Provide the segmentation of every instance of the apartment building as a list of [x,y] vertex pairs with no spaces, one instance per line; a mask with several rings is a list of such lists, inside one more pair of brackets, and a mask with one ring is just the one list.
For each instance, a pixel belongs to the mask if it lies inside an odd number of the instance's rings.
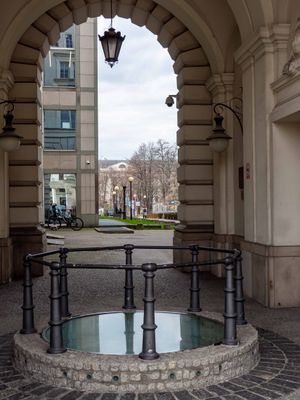
[[44,200],[45,220],[51,210],[52,204],[56,204],[62,212],[69,211],[83,219],[86,227],[97,225],[98,204],[98,134],[97,111],[97,19],[90,19],[85,23],[79,26],[73,25],[60,35],[59,41],[52,46],[44,62],[43,93],[42,99],[43,107],[43,144]]

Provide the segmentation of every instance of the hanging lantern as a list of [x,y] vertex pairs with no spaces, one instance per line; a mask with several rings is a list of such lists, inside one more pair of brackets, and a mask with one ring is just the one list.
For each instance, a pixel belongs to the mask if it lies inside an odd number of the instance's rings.
[[122,37],[120,32],[116,32],[114,28],[110,27],[107,31],[105,31],[103,36],[98,35],[100,41],[102,46],[105,57],[105,61],[110,65],[111,69],[117,61],[118,63],[118,58],[122,44],[125,38],[125,36]]
[[122,44],[125,38],[125,35],[121,37],[121,33],[118,31],[117,33],[115,30],[112,26],[112,0],[111,0],[110,5],[111,19],[110,28],[106,31],[105,31],[103,36],[98,35],[100,41],[102,46],[105,58],[105,61],[109,64],[111,68],[115,65],[114,64],[118,62],[118,58]]
[[6,103],[10,105],[12,108],[11,110],[8,110],[4,116],[5,122],[5,127],[4,125],[3,130],[0,134],[0,148],[1,148],[6,152],[14,151],[15,150],[20,146],[20,142],[22,138],[23,137],[15,133],[15,129],[12,124],[13,119],[14,117],[12,113],[13,108],[13,104],[8,101],[2,101],[4,102],[0,102],[0,104]]

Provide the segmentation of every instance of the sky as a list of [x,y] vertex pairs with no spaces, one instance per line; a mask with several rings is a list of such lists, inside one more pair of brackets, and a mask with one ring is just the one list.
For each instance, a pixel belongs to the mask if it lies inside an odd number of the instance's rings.
[[[177,110],[175,106],[169,108],[165,104],[165,100],[168,95],[177,93],[176,76],[172,67],[174,62],[169,55],[168,51],[159,44],[157,37],[144,27],[138,27],[126,19],[115,17],[113,21],[113,27],[127,37],[123,42],[119,57],[119,63],[111,67],[105,63],[101,44],[98,42],[99,66],[98,76],[99,98],[99,159],[125,160],[130,158],[141,143],[156,142],[159,138],[171,143],[176,143],[177,119]],[[102,36],[104,31],[109,28],[110,20],[99,17],[98,22],[98,32]]]

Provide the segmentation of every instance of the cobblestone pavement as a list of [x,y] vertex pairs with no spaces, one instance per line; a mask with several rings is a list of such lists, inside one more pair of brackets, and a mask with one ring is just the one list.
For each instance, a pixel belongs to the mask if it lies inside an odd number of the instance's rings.
[[[259,330],[260,340],[261,360],[258,366],[245,376],[200,390],[150,394],[138,394],[86,393],[53,387],[30,380],[14,369],[12,363],[12,333],[19,329],[21,324],[22,282],[13,282],[0,288],[0,313],[1,317],[0,332],[0,400],[5,399],[15,400],[22,399],[62,399],[67,400],[80,399],[123,400],[184,400],[205,399],[239,400],[243,399],[256,400],[276,399],[285,400],[300,400],[300,309],[285,309],[269,310],[250,300],[246,300],[246,317],[252,325],[264,327]],[[102,271],[71,271],[69,288],[71,295],[70,306],[73,314],[119,309],[123,301],[123,292],[124,276],[116,271],[109,273]],[[167,231],[150,232],[140,232],[133,235],[112,235],[98,234],[91,230],[83,230],[80,235],[70,232],[58,232],[65,235],[65,245],[74,247],[81,246],[102,246],[129,243],[139,244],[164,245],[172,244],[172,233]],[[157,309],[184,311],[189,300],[189,275],[176,270],[171,273],[165,271],[156,277]],[[223,312],[223,281],[203,273],[201,284],[201,296],[202,306],[206,311]],[[38,329],[46,326],[49,319],[49,305],[48,301],[49,285],[49,277],[47,273],[42,277],[34,279],[34,299],[36,307],[36,321]],[[135,255],[134,262],[139,263],[147,261],[162,263],[171,262],[173,254],[169,251],[165,252],[156,251],[150,255],[143,252]],[[142,308],[143,286],[143,277],[135,275],[136,303],[138,308]],[[100,262],[123,262],[124,254],[102,253]],[[86,260],[86,254],[82,253],[78,262]],[[92,262],[96,256],[92,259],[89,254],[89,261]]]
[[77,399],[126,400],[193,400],[197,399],[206,400],[220,399],[225,400],[252,400],[285,399],[293,392],[300,387],[300,347],[288,339],[279,336],[271,332],[259,329],[261,360],[257,367],[248,374],[217,385],[209,386],[203,389],[188,391],[154,393],[127,393],[123,394],[103,393],[86,393],[74,390],[69,390],[39,383],[31,379],[26,378],[19,372],[14,369],[12,363],[12,334],[4,335],[0,338],[0,399],[8,399],[12,400],[25,399],[55,399],[72,400]]

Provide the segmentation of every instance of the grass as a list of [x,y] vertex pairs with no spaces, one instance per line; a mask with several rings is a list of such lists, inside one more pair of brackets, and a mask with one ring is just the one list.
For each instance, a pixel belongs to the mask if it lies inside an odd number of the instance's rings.
[[162,222],[164,223],[157,221],[153,220],[141,219],[124,219],[116,217],[113,217],[99,216],[99,219],[109,219],[122,222],[127,224],[138,225],[138,224],[143,225],[160,225],[161,227],[161,229],[165,229],[165,225],[167,225],[172,228],[176,225],[175,224],[171,222]]

